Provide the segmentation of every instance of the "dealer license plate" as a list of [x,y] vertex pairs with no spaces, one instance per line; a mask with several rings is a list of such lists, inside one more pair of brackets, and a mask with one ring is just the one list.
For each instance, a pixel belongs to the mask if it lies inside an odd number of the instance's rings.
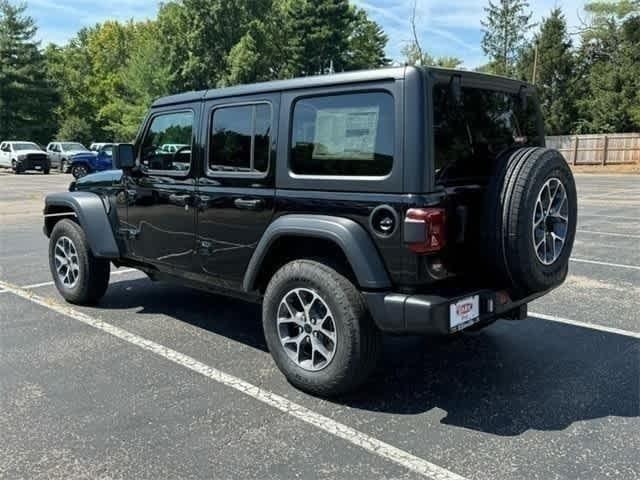
[[457,302],[450,305],[450,331],[458,331],[476,322],[479,317],[479,295],[473,296],[462,299]]

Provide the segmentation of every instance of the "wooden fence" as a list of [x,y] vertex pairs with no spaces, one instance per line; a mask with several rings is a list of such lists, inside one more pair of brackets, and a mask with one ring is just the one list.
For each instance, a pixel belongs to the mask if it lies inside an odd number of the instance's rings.
[[546,137],[547,147],[559,150],[568,162],[574,165],[596,165],[640,163],[640,133],[627,133],[625,134],[611,134],[554,136]]

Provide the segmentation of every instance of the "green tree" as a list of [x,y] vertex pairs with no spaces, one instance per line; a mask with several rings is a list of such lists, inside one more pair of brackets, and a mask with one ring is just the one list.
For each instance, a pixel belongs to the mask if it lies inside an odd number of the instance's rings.
[[[324,73],[331,71],[342,71],[382,67],[390,62],[384,54],[387,38],[379,25],[368,18],[364,10],[349,6],[347,2],[331,0],[321,3],[304,0],[274,0],[269,10],[250,22],[243,36],[231,50],[226,59],[226,71],[218,83],[220,86]],[[327,19],[315,18],[313,12],[315,8],[332,15]]]
[[489,6],[485,8],[487,15],[486,19],[482,21],[483,31],[482,47],[485,54],[489,57],[492,73],[509,76],[515,75],[518,58],[526,44],[526,35],[531,26],[531,14],[528,10],[530,6],[526,0],[499,0],[495,3],[489,0]]
[[348,49],[345,62],[345,70],[350,70],[371,69],[385,66],[390,64],[390,60],[385,56],[385,49],[388,42],[388,38],[381,26],[369,18],[363,9],[352,7],[352,17],[351,32],[348,39]]
[[64,48],[49,44],[45,51],[47,76],[58,94],[59,102],[55,109],[55,115],[59,128],[55,138],[62,141],[72,141],[79,138],[100,139],[103,132],[98,121],[96,103],[92,96],[90,86],[91,78],[93,74],[92,61],[88,48],[89,39],[94,29],[83,28]]
[[578,112],[577,129],[580,133],[599,132],[620,132],[637,131],[640,127],[640,113],[637,108],[640,102],[640,2],[636,1],[623,0],[615,2],[594,2],[587,4],[586,9],[591,17],[582,34],[582,45],[578,53],[579,62],[576,76],[579,80],[578,84]]
[[537,88],[545,119],[546,134],[551,135],[570,134],[575,118],[575,99],[573,86],[574,72],[574,59],[571,40],[568,34],[566,20],[560,8],[553,9],[548,18],[544,19],[532,43],[523,53],[520,59],[518,67],[521,78],[533,82]]
[[33,19],[25,14],[26,5],[11,5],[7,0],[0,0],[0,139],[26,139],[44,143],[55,128],[51,121],[53,105],[55,100],[54,92],[43,74],[45,62],[39,48],[39,43],[35,41],[36,27]]
[[215,87],[224,76],[228,53],[239,42],[246,32],[249,24],[252,20],[262,18],[271,6],[271,0],[178,0],[162,4],[158,18],[160,34],[164,39],[164,57],[172,73],[172,91],[194,90]]
[[290,41],[290,63],[295,74],[304,76],[328,73],[332,71],[344,71],[348,65],[349,32],[354,21],[354,12],[350,7],[348,0],[299,0],[289,2],[288,9],[291,36]]

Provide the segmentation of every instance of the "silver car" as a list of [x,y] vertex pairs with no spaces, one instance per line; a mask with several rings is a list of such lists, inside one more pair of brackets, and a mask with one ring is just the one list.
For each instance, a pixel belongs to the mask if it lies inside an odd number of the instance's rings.
[[90,151],[85,146],[77,142],[53,142],[48,144],[46,150],[51,162],[51,168],[59,168],[61,172],[66,173],[68,172],[72,162],[72,156],[78,153]]

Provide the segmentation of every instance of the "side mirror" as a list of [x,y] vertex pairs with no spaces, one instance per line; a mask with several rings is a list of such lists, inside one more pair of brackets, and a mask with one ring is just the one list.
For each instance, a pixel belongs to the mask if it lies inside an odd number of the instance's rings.
[[116,144],[113,149],[113,164],[116,169],[128,170],[132,169],[135,165],[135,155],[134,146],[131,144]]

